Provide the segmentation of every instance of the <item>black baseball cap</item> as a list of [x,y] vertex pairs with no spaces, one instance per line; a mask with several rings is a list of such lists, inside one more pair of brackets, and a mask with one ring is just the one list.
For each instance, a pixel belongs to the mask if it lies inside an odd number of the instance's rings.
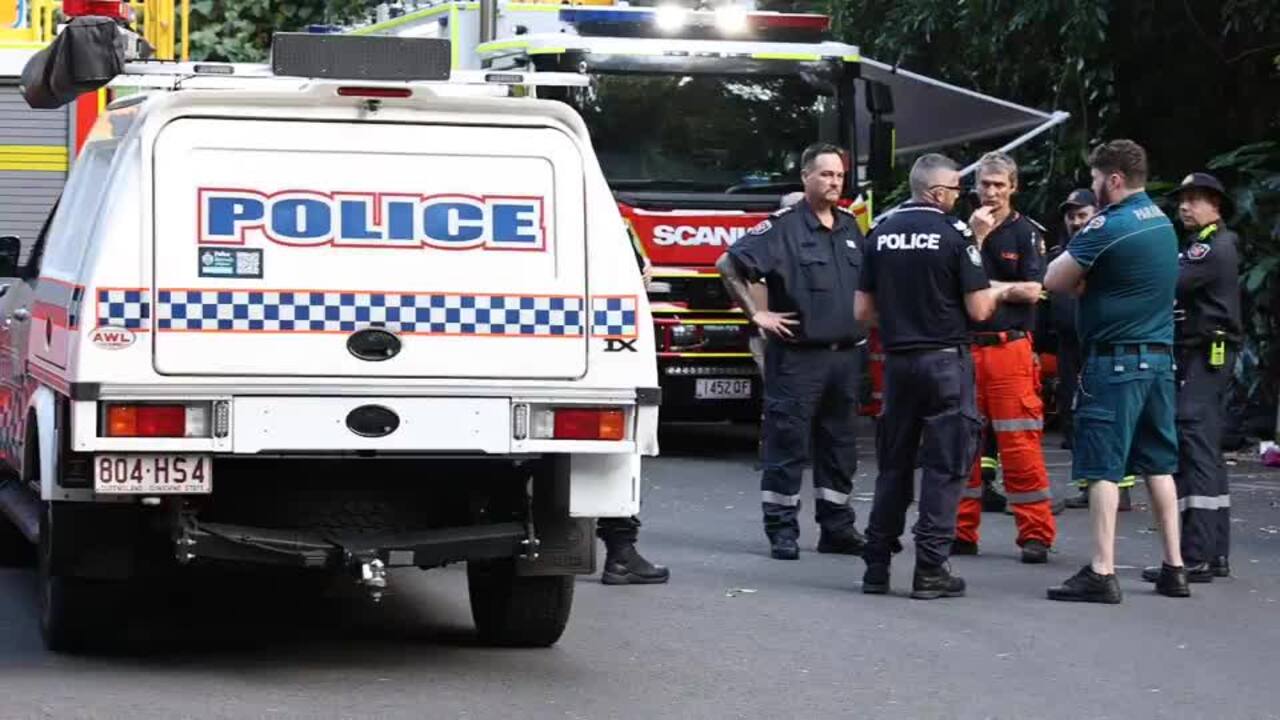
[[1224,215],[1230,214],[1232,201],[1223,184],[1213,175],[1203,172],[1195,172],[1186,176],[1178,186],[1166,196],[1176,199],[1183,191],[1195,189],[1207,191],[1218,195]]
[[1064,213],[1068,208],[1084,207],[1088,206],[1097,207],[1097,202],[1095,194],[1090,189],[1080,188],[1072,191],[1064,201],[1059,206],[1059,213]]

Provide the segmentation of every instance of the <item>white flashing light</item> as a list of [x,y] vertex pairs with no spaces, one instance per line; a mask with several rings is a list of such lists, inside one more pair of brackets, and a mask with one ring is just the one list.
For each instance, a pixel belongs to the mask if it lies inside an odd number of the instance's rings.
[[676,31],[682,28],[687,21],[688,13],[687,9],[676,5],[665,4],[657,7],[654,15],[656,25],[660,30],[670,32]]
[[729,34],[739,34],[745,32],[748,28],[748,15],[746,9],[740,6],[731,4],[718,7],[715,11],[715,22],[720,31]]

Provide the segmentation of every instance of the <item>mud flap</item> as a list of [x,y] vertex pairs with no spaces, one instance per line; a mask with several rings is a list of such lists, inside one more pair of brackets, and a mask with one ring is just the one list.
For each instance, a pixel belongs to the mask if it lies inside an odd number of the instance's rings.
[[517,558],[515,567],[517,576],[536,576],[582,574],[592,574],[596,571],[595,562],[596,545],[594,533],[595,518],[571,518],[569,514],[570,501],[569,458],[565,456],[557,459],[551,471],[538,474],[533,481],[532,522],[538,542],[536,558]]

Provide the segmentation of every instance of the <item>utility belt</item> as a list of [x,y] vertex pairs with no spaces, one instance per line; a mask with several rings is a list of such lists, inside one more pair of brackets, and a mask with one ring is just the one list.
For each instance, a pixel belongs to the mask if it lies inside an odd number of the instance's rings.
[[967,357],[970,353],[970,348],[966,345],[959,346],[934,347],[916,348],[911,348],[885,351],[886,356],[900,357],[915,356],[931,353],[943,353],[956,354],[962,357]]
[[972,334],[971,340],[972,344],[981,347],[988,347],[1001,345],[1018,340],[1030,337],[1030,333],[1023,330],[1007,330],[1009,331],[991,332],[976,332]]
[[793,342],[781,341],[780,345],[787,348],[803,350],[821,350],[838,351],[851,349],[867,344],[866,338],[855,340],[849,340],[830,342],[821,342],[805,341]]

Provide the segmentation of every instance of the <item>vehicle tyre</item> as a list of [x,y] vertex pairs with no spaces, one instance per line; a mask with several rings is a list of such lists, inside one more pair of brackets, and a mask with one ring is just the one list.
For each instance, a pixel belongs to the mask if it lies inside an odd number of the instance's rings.
[[56,575],[52,566],[52,550],[59,514],[55,503],[47,502],[41,518],[37,560],[37,583],[39,595],[40,629],[45,646],[49,651],[73,653],[102,649],[118,638],[122,629],[128,582],[106,581]]
[[473,561],[468,563],[469,594],[473,617],[481,640],[487,644],[512,647],[546,647],[555,643],[564,632],[571,609],[575,578],[571,575],[543,576],[517,576],[513,560]]

